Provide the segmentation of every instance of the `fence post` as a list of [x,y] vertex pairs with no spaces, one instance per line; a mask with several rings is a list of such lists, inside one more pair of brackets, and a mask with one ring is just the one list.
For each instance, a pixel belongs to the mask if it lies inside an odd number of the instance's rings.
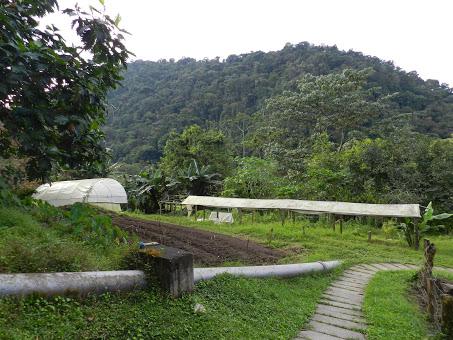
[[335,233],[336,220],[336,218],[335,214],[332,214],[330,215],[332,228]]
[[453,296],[448,294],[442,294],[441,296],[442,314],[442,324],[441,326],[443,334],[446,336],[446,339],[452,339],[453,337]]
[[420,236],[419,231],[418,218],[413,218],[413,223],[415,232],[415,236],[414,245],[415,250],[419,250]]
[[284,210],[280,209],[279,208],[280,213],[281,221],[282,226],[284,226],[285,218],[285,214]]

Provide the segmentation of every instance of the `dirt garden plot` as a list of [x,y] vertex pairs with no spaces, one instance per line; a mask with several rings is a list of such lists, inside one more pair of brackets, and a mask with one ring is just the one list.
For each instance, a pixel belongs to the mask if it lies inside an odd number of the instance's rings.
[[148,221],[133,218],[126,216],[113,215],[112,218],[114,224],[129,232],[132,232],[138,235],[142,241],[149,242],[158,242],[165,245],[185,250],[191,252],[194,256],[194,261],[196,265],[209,266],[221,264],[225,262],[236,261],[246,264],[254,264],[275,263],[280,258],[286,255],[284,252],[266,247],[253,242],[233,237],[211,232],[189,228],[162,222]]

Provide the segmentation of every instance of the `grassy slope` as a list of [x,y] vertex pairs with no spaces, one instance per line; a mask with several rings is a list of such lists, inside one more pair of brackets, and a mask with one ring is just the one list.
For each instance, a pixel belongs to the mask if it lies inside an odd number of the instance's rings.
[[[107,294],[100,297],[92,297],[81,302],[68,298],[58,298],[51,300],[36,298],[28,298],[20,301],[8,300],[0,300],[0,338],[10,339],[49,338],[136,338],[193,339],[197,338],[210,339],[285,339],[294,337],[311,315],[321,294],[337,274],[333,273],[328,275],[301,277],[289,280],[273,279],[256,279],[234,278],[226,275],[197,284],[195,292],[180,299],[166,298],[155,292],[137,292],[126,295]],[[206,309],[206,313],[196,315],[193,310],[196,303],[201,303]]]
[[[131,216],[149,220],[160,220],[185,226],[253,239],[259,242],[269,244],[270,229],[273,229],[273,238],[270,242],[270,246],[281,248],[289,247],[299,249],[296,254],[284,258],[282,262],[305,262],[338,259],[344,260],[346,264],[380,262],[398,262],[419,264],[423,259],[423,250],[416,251],[408,247],[405,241],[393,235],[394,239],[387,239],[382,230],[354,223],[345,223],[343,234],[338,231],[334,232],[330,228],[303,220],[298,221],[294,224],[288,220],[283,228],[280,223],[262,217],[260,221],[252,223],[250,217],[244,220],[243,224],[215,224],[209,221],[197,222],[190,218],[181,216],[155,215],[148,215],[127,213]],[[441,265],[453,267],[453,239],[449,236],[429,236],[437,246],[436,265]],[[372,231],[372,242],[368,244],[367,239],[368,231]],[[302,232],[302,225],[305,225],[305,236]]]
[[[74,212],[78,209],[67,212],[51,207],[44,206],[28,208],[14,207],[0,207],[0,272],[36,272],[102,270],[109,270],[118,268],[122,258],[128,251],[130,246],[107,241],[112,230],[108,230],[108,222],[106,228],[101,224],[95,224],[96,229],[87,230],[87,222],[83,219],[79,219],[75,222]],[[103,218],[90,208],[81,207],[77,212],[82,213],[84,218],[94,219]],[[76,224],[82,224],[85,229],[77,229]]]
[[399,272],[380,272],[375,275],[368,285],[365,293],[364,310],[365,315],[369,324],[367,331],[368,339],[421,339],[426,338],[428,326],[424,316],[415,301],[412,301],[408,296],[408,292],[412,278],[415,272],[411,271],[401,271]]

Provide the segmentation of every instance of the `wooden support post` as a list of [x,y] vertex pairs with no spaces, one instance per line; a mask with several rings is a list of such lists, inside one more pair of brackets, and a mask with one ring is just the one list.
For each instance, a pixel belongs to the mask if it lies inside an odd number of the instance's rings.
[[159,215],[163,214],[162,213],[162,203],[161,202],[157,203],[159,204]]
[[284,210],[280,209],[279,212],[280,210],[281,223],[283,227],[284,225],[285,219],[285,215]]
[[198,207],[196,204],[194,207],[194,221],[198,220],[197,219],[197,213]]
[[340,230],[340,234],[342,234],[343,230],[343,219],[344,218],[340,217],[339,224]]
[[252,223],[256,222],[255,221],[255,214],[256,210],[254,209],[253,208],[252,215]]
[[333,231],[335,232],[335,216],[334,214],[330,214],[329,216],[331,225]]
[[433,278],[427,277],[426,280],[426,291],[428,299],[427,307],[427,311],[429,316],[431,320],[434,320],[435,308],[435,300],[434,293],[435,285],[435,281]]
[[294,225],[295,224],[296,216],[294,211],[291,212],[292,217],[292,221]]
[[414,245],[415,250],[419,250],[420,240],[420,235],[419,231],[418,218],[413,218],[413,223],[415,232],[415,236]]
[[372,234],[370,230],[368,233],[368,242],[371,242],[372,236]]
[[237,208],[238,212],[239,223],[242,224],[242,211],[239,207],[238,210]]
[[203,211],[203,221],[207,220],[206,219],[206,208],[204,208]]

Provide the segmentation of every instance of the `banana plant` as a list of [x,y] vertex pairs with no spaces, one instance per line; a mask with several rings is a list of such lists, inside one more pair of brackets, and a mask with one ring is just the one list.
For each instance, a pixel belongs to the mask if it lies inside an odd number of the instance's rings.
[[432,202],[430,202],[426,208],[419,224],[415,223],[409,219],[399,225],[400,229],[403,233],[409,246],[414,248],[417,250],[419,249],[420,239],[425,235],[431,232],[437,231],[441,231],[446,227],[442,225],[431,225],[429,222],[436,220],[444,220],[450,218],[453,214],[445,213],[434,215],[434,210],[432,206]]
[[208,195],[215,188],[222,184],[219,179],[221,174],[215,173],[210,173],[210,166],[205,166],[199,167],[197,161],[193,159],[187,170],[179,172],[176,179],[172,181],[172,185],[183,186],[185,191],[190,195]]
[[125,187],[129,197],[129,202],[130,208],[140,210],[146,213],[153,213],[159,210],[159,203],[166,190],[167,181],[159,169],[149,168],[142,171],[139,175],[131,176],[125,179]]

